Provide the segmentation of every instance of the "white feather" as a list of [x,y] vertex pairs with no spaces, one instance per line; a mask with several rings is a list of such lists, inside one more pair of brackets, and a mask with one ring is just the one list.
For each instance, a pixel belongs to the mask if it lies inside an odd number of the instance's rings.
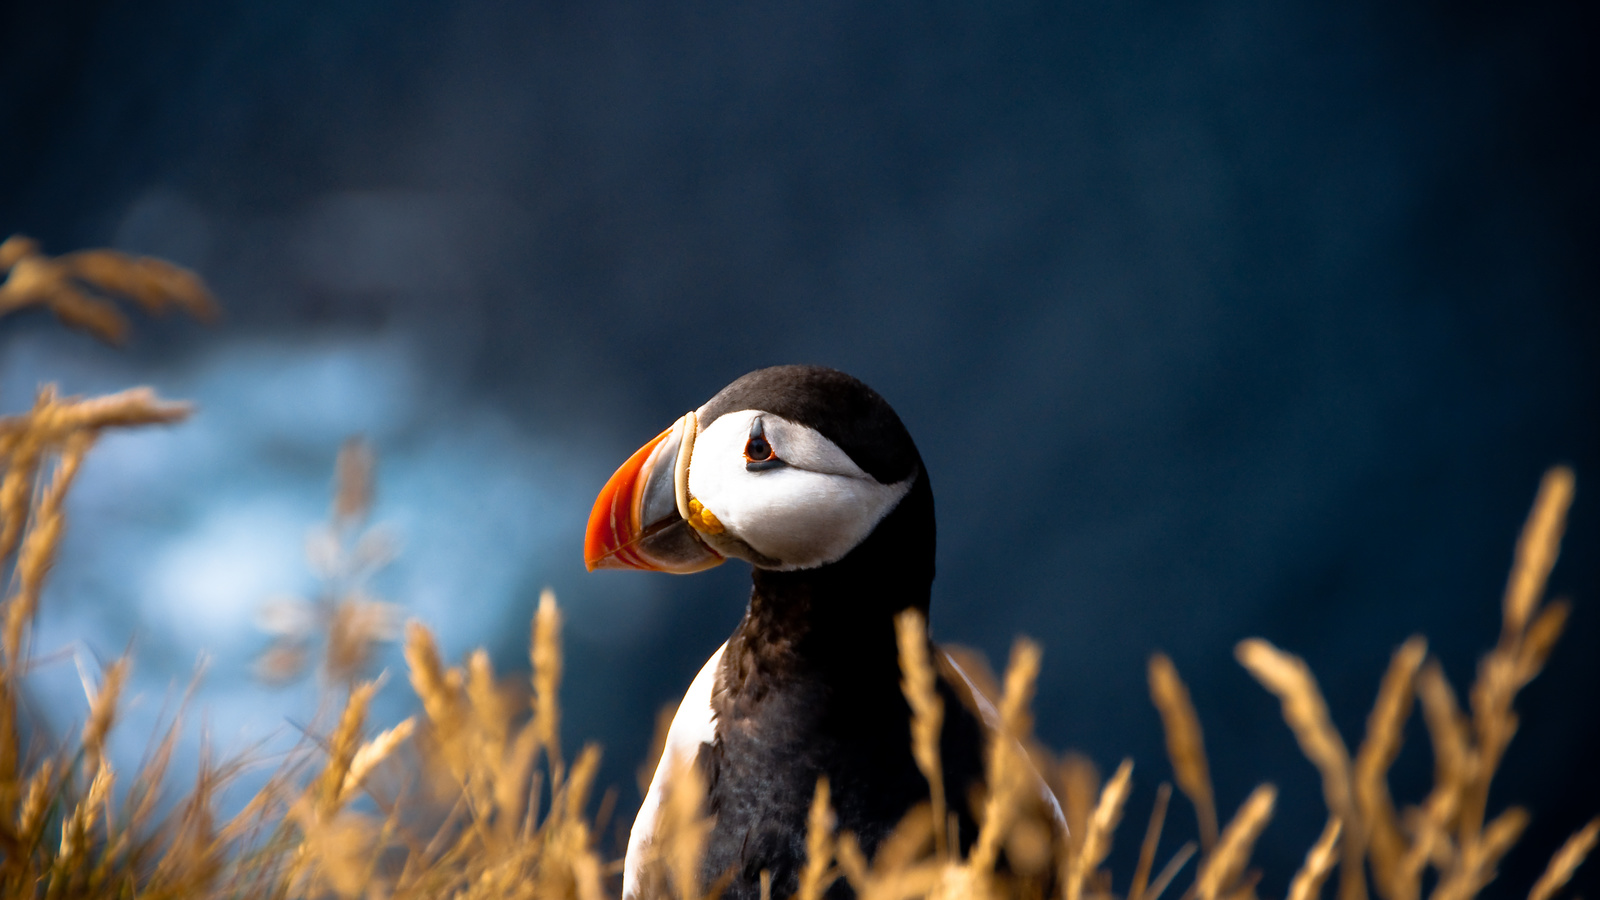
[[[767,412],[744,410],[721,415],[696,436],[688,477],[689,494],[712,512],[730,535],[735,536],[768,559],[778,561],[780,570],[813,568],[839,560],[863,540],[908,492],[915,475],[893,484],[882,484],[862,470],[841,448],[815,430]],[[745,448],[753,419],[760,415],[765,437],[782,466],[753,472],[746,468]]]
[[[1001,733],[1001,720],[998,712],[990,701],[978,688],[953,657],[945,652],[944,657],[950,668],[964,683],[975,704],[984,723],[993,734]],[[1014,748],[1027,767],[1041,800],[1063,835],[1068,834],[1068,826],[1057,798],[1034,766],[1021,744],[1012,738]]]
[[639,888],[639,871],[656,828],[658,812],[664,797],[668,776],[680,766],[693,764],[702,744],[710,744],[715,740],[714,718],[711,702],[717,670],[726,647],[725,642],[706,662],[689,687],[671,723],[662,755],[631,831],[625,858],[623,900],[633,900]]

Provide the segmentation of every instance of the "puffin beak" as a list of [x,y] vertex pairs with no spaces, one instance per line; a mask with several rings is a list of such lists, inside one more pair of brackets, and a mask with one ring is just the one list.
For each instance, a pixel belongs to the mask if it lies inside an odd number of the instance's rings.
[[722,563],[725,558],[710,549],[686,522],[688,465],[697,431],[696,415],[691,411],[628,458],[605,484],[591,512],[585,538],[585,561],[588,569],[637,569],[684,574],[700,571]]

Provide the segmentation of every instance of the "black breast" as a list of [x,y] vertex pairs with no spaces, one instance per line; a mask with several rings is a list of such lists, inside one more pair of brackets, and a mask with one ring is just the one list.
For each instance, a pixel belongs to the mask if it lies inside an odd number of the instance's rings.
[[[848,673],[849,666],[838,666],[833,673],[794,673],[782,679],[752,672],[744,690],[726,692],[713,701],[720,717],[717,742],[703,747],[698,759],[709,785],[708,809],[716,818],[702,872],[708,886],[729,877],[723,896],[735,900],[758,898],[761,870],[771,872],[773,897],[791,896],[798,888],[798,875],[806,861],[806,821],[819,775],[829,777],[839,830],[854,833],[869,856],[911,807],[928,799],[928,786],[910,754],[909,710],[898,692],[844,689],[828,675]],[[981,778],[981,733],[976,723],[941,681],[947,715],[942,751],[947,791],[959,818],[963,851],[976,835],[975,817],[961,800]],[[730,644],[723,665],[727,675],[751,665],[748,649]],[[828,896],[850,896],[847,885],[840,880]]]
[[[932,574],[932,497],[924,475],[900,505],[859,548],[834,565],[796,573],[757,570],[749,610],[727,645],[713,696],[717,738],[697,759],[708,781],[708,809],[716,818],[702,872],[708,886],[728,879],[722,895],[730,900],[756,900],[761,870],[771,872],[773,898],[792,895],[806,860],[806,820],[819,775],[829,778],[840,831],[853,832],[868,855],[913,806],[928,799],[928,785],[911,757],[910,711],[901,691],[893,618],[906,607],[926,610]],[[950,806],[959,818],[963,847],[976,836],[976,824],[966,801],[982,773],[982,732],[979,724],[941,680],[946,716],[941,751]],[[831,898],[851,895],[842,879],[830,891]]]

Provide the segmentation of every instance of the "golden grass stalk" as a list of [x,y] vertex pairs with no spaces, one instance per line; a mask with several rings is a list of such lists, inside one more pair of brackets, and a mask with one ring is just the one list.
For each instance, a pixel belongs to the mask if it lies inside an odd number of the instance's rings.
[[1081,851],[1068,863],[1064,894],[1067,900],[1081,900],[1085,883],[1110,853],[1113,834],[1118,824],[1130,789],[1132,761],[1125,758],[1102,791],[1099,800],[1089,821]]
[[1559,889],[1565,885],[1593,848],[1600,837],[1600,818],[1596,818],[1572,835],[1552,857],[1544,871],[1531,889],[1528,900],[1550,900]]
[[[839,835],[836,841],[835,852],[840,872],[855,891],[859,899],[868,896],[871,877],[870,866],[854,835],[846,832]],[[766,873],[769,881],[771,873]]]
[[1444,873],[1432,896],[1433,900],[1463,900],[1474,896],[1495,877],[1498,862],[1520,836],[1528,822],[1527,813],[1520,808],[1512,807],[1490,822],[1483,830],[1482,836],[1462,844],[1457,864]]
[[90,708],[81,739],[84,761],[85,774],[97,772],[101,764],[105,741],[113,723],[117,705],[130,664],[126,656],[117,660],[104,674],[100,688],[89,696]]
[[[882,873],[912,868],[933,843],[935,825],[931,812],[931,806],[920,804],[909,810],[889,836],[880,843],[873,861],[874,868]],[[944,859],[935,859],[935,865],[945,865]]]
[[65,522],[62,508],[68,491],[83,458],[95,438],[94,432],[79,431],[70,433],[62,439],[59,459],[53,478],[32,510],[31,523],[21,540],[14,571],[17,587],[5,603],[3,646],[7,660],[20,660],[22,652],[23,629],[33,618],[46,577],[53,565]]
[[373,497],[373,454],[364,440],[345,440],[337,459],[328,527],[314,529],[306,543],[307,561],[323,585],[314,601],[282,596],[265,604],[258,613],[258,625],[276,636],[253,664],[256,676],[270,683],[285,683],[300,676],[311,659],[310,649],[318,632],[325,636],[321,674],[329,681],[351,689],[370,665],[375,643],[394,640],[401,634],[399,607],[371,596],[364,586],[373,573],[391,561],[394,551],[392,542],[380,528],[365,528]]
[[[1400,751],[1404,727],[1413,703],[1413,687],[1417,673],[1426,657],[1426,640],[1416,635],[1396,650],[1381,684],[1377,700],[1368,718],[1366,734],[1353,763],[1354,798],[1361,818],[1361,834],[1366,840],[1375,882],[1383,895],[1393,897],[1397,891],[1397,881],[1404,877],[1403,861],[1410,845],[1399,824],[1386,777]],[[1347,844],[1344,863],[1350,868],[1359,868],[1360,848],[1352,850]]]
[[1538,603],[1560,550],[1560,543],[1575,487],[1573,472],[1565,467],[1554,467],[1545,474],[1530,515],[1519,538],[1503,604],[1502,632],[1496,647],[1480,662],[1477,678],[1471,690],[1472,724],[1478,758],[1464,785],[1458,824],[1458,841],[1464,846],[1487,837],[1483,827],[1491,779],[1518,725],[1511,707],[1515,694],[1538,674],[1566,619],[1566,604],[1555,603],[1541,612]]
[[103,761],[95,773],[87,794],[67,815],[63,824],[60,845],[56,862],[57,868],[64,873],[69,873],[83,866],[89,849],[91,834],[102,818],[105,806],[110,798],[114,776],[110,766]]
[[1042,652],[1038,644],[1022,637],[1015,642],[1005,676],[1003,693],[998,707],[1001,723],[1001,732],[1021,749],[1020,742],[1028,738],[1032,730],[1031,706],[1040,668]]
[[[0,857],[0,891],[30,880],[29,867],[37,863],[47,872],[52,891],[68,890],[67,883],[86,884],[77,870],[98,845],[121,849],[126,843],[119,834],[90,840],[95,821],[108,821],[112,773],[104,760],[104,747],[125,679],[126,659],[108,669],[98,691],[88,690],[91,708],[75,749],[63,748],[55,759],[45,757],[27,764],[22,757],[17,726],[22,677],[29,667],[26,637],[65,530],[65,500],[83,460],[102,429],[174,421],[187,414],[187,406],[162,402],[148,388],[90,399],[62,398],[52,385],[40,389],[29,412],[0,418],[0,563],[11,562],[11,589],[0,606]],[[53,809],[58,811],[61,833],[54,859],[50,860],[43,833],[51,822]],[[27,246],[8,241],[2,254],[10,264],[26,256]],[[81,756],[85,786],[81,788],[71,774],[71,755]],[[63,848],[71,854],[68,866],[60,860]],[[31,879],[42,884],[43,875]]]
[[422,702],[431,730],[441,738],[441,746],[452,771],[459,777],[464,777],[468,761],[460,741],[451,741],[451,737],[463,734],[468,718],[468,711],[461,697],[462,679],[460,670],[446,669],[441,662],[432,634],[419,622],[408,622],[404,653],[414,691]]
[[1151,699],[1160,714],[1165,734],[1168,753],[1178,785],[1194,806],[1198,822],[1201,848],[1208,853],[1217,840],[1217,817],[1202,730],[1187,689],[1170,658],[1159,652],[1149,657],[1148,676]]
[[38,251],[37,241],[22,235],[13,235],[0,244],[0,270],[9,270],[20,260],[29,255],[36,255]]
[[1202,862],[1195,885],[1195,891],[1202,900],[1214,900],[1232,893],[1247,865],[1255,842],[1271,817],[1277,794],[1276,787],[1263,783],[1252,792],[1219,837],[1217,846]]
[[375,458],[370,445],[360,438],[350,438],[342,444],[335,462],[335,485],[332,512],[335,523],[353,525],[366,519],[373,504]]
[[[1435,760],[1435,780],[1434,793],[1442,798],[1448,796],[1453,820],[1456,803],[1477,764],[1476,753],[1471,743],[1470,725],[1462,714],[1454,692],[1437,660],[1428,660],[1417,673],[1415,687],[1429,734]],[[1449,827],[1447,821],[1440,823],[1442,827]]]
[[42,254],[36,241],[16,234],[0,245],[0,272],[7,276],[0,284],[0,316],[32,306],[47,309],[68,326],[85,330],[106,343],[119,344],[125,339],[129,323],[109,299],[117,296],[132,301],[149,313],[158,314],[175,307],[207,322],[218,315],[218,306],[200,279],[190,271],[156,258],[131,256],[112,250],[87,250],[52,258]]
[[662,854],[680,900],[697,900],[701,897],[700,866],[712,823],[703,816],[702,809],[706,792],[704,779],[697,766],[691,762],[677,768],[671,775],[666,794],[661,825]]
[[534,730],[550,761],[553,773],[559,771],[562,760],[559,737],[559,687],[562,670],[562,660],[560,644],[562,618],[552,590],[547,588],[542,591],[533,627],[531,658],[533,669]]
[[1399,872],[1390,885],[1393,900],[1416,900],[1422,891],[1421,877],[1424,870],[1430,863],[1442,871],[1454,867],[1457,855],[1449,830],[1452,818],[1457,810],[1458,792],[1451,788],[1436,787],[1429,795],[1420,808],[1408,809],[1407,824],[1414,837],[1401,863]]
[[1263,639],[1248,639],[1236,645],[1236,658],[1264,686],[1280,698],[1283,717],[1289,725],[1306,757],[1315,765],[1322,777],[1324,797],[1330,814],[1342,819],[1345,836],[1340,892],[1341,900],[1362,900],[1367,894],[1361,862],[1365,844],[1365,835],[1353,796],[1350,758],[1344,742],[1333,725],[1325,702],[1309,667],[1298,657],[1280,650]]
[[1163,828],[1166,813],[1171,794],[1171,784],[1164,782],[1158,788],[1156,798],[1150,815],[1136,868],[1127,894],[1128,900],[1143,900],[1149,885],[1149,881]]
[[1575,479],[1571,469],[1563,466],[1550,469],[1543,478],[1531,512],[1516,546],[1513,566],[1504,597],[1503,636],[1521,636],[1534,611],[1558,556],[1567,513],[1574,495]]
[[1288,895],[1288,900],[1318,900],[1323,885],[1337,858],[1335,851],[1342,829],[1342,822],[1336,817],[1330,817],[1320,837],[1308,853],[1302,866],[1293,878]]
[[46,810],[59,787],[55,780],[54,760],[45,757],[29,778],[21,806],[18,812],[16,833],[22,843],[31,844],[32,840],[43,823]]
[[17,724],[18,702],[15,673],[12,664],[8,660],[0,659],[0,817],[11,815],[23,795],[24,783],[28,776],[21,765]]
[[991,872],[997,860],[1000,848],[1010,835],[1025,807],[1032,780],[1032,772],[1022,744],[1033,728],[1029,709],[1040,666],[1041,651],[1036,643],[1020,639],[1014,646],[1006,674],[1004,691],[999,702],[999,730],[991,734],[986,749],[986,779],[987,789],[978,836],[969,855],[968,864],[972,869],[985,873]]
[[[830,804],[829,783],[825,776],[819,778],[808,817],[807,832],[807,857],[805,865],[800,873],[796,900],[819,900],[835,876],[830,877],[829,870],[834,858],[834,815]],[[770,896],[770,884],[767,888]]]
[[945,896],[962,885],[987,890],[989,880],[986,873],[938,855],[927,856],[932,844],[933,823],[929,804],[919,804],[909,811],[898,825],[879,845],[875,856],[869,864],[854,834],[839,832],[835,845],[835,852],[840,871],[855,891],[858,900],[909,900],[914,897]]
[[568,779],[553,792],[560,801],[557,805],[568,821],[581,821],[601,759],[600,747],[587,743],[581,750],[573,765]]
[[[33,407],[28,413],[0,418],[0,555],[3,559],[15,550],[26,521],[59,530],[60,507],[79,463],[100,431],[109,427],[126,427],[177,422],[189,414],[189,405],[162,401],[148,388],[138,388],[87,400],[75,397],[61,398],[52,384],[39,390]],[[31,503],[35,477],[53,452],[63,455],[51,486],[36,505]],[[41,569],[36,559],[34,573],[42,580],[49,559]],[[53,551],[54,543],[48,540],[34,552]]]
[[379,764],[390,757],[397,748],[412,736],[415,725],[415,719],[408,717],[393,727],[382,732],[360,746],[352,756],[340,790],[340,796],[347,797],[359,790]]
[[317,782],[314,793],[314,808],[318,817],[327,818],[339,811],[339,807],[344,806],[344,782],[349,775],[350,768],[362,741],[362,730],[366,723],[366,708],[371,705],[374,693],[378,693],[378,682],[372,681],[357,685],[344,705],[344,711],[339,718],[339,724],[328,739],[328,759]]
[[939,745],[943,719],[943,704],[935,689],[935,672],[929,660],[929,642],[925,622],[921,614],[913,609],[907,609],[896,616],[896,630],[900,665],[902,673],[902,690],[912,711],[911,732],[913,757],[929,785],[936,853],[942,859],[949,854],[944,827],[946,805]]
[[1144,895],[1145,900],[1158,900],[1185,864],[1197,851],[1197,845],[1193,840],[1182,845],[1152,882],[1150,886]]
[[477,648],[468,655],[467,665],[466,688],[476,728],[485,745],[482,750],[495,757],[504,752],[508,731],[510,711],[497,687],[489,655],[483,648]]
[[494,784],[494,801],[506,826],[514,831],[520,825],[521,835],[525,837],[532,832],[537,803],[537,783],[530,789],[530,781],[536,761],[538,741],[534,728],[529,724],[524,724],[504,756],[505,764],[496,776]]
[[1324,700],[1309,669],[1300,658],[1280,650],[1263,639],[1247,639],[1236,646],[1236,658],[1263,685],[1280,699],[1284,718],[1290,726],[1307,758],[1311,760],[1322,775],[1325,798],[1330,811],[1336,814],[1347,814],[1352,811],[1348,751],[1333,725]]

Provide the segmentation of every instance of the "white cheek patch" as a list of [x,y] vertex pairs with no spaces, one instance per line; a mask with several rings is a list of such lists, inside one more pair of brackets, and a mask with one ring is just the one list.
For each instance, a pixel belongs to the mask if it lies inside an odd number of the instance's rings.
[[[859,468],[837,445],[812,429],[760,410],[745,410],[721,416],[697,436],[689,469],[688,492],[715,515],[727,532],[764,556],[778,561],[780,570],[812,568],[839,560],[862,541],[906,494],[916,473],[895,484],[883,485]],[[748,472],[744,452],[753,419],[759,415],[774,455],[788,465]]]

